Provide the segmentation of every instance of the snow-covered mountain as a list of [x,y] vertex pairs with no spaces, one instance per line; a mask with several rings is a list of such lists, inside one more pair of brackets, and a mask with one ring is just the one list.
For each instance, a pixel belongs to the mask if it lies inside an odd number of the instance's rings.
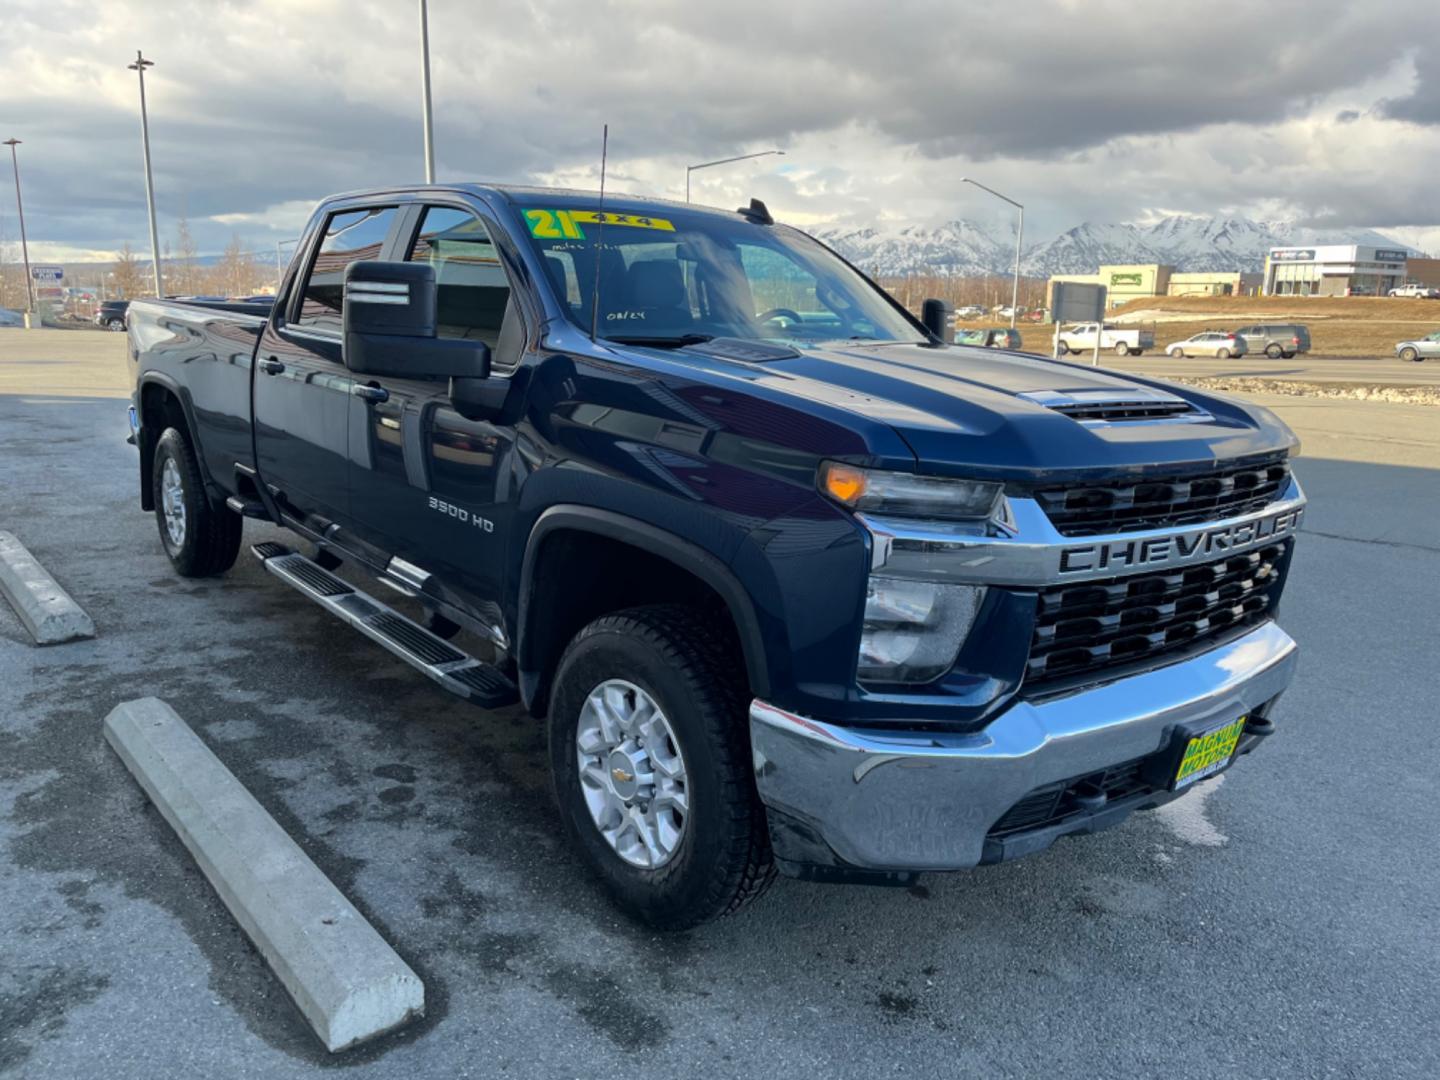
[[[1406,247],[1383,234],[1368,229],[1319,229],[1282,221],[1268,222],[1242,218],[1175,216],[1144,225],[1085,222],[1050,240],[1026,246],[1022,259],[1022,273],[1038,277],[1064,273],[1093,273],[1100,264],[1165,263],[1184,271],[1259,271],[1268,249],[1278,245],[1353,244]],[[955,220],[933,228],[915,225],[856,228],[833,226],[813,230],[817,236],[863,269],[882,276],[934,273],[962,276],[1011,273],[1014,258],[1013,233],[999,234],[971,221]]]

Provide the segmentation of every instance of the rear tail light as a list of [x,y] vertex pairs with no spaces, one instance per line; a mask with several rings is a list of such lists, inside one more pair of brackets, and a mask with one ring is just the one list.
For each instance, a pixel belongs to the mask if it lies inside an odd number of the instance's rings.
[[1292,344],[1296,346],[1300,345],[1300,339],[1296,336],[1292,338]]

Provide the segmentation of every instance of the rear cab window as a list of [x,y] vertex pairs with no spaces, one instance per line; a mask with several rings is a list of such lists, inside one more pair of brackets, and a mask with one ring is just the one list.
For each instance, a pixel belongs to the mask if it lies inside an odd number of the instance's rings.
[[396,206],[341,210],[331,213],[326,222],[322,239],[309,268],[301,296],[299,310],[294,322],[296,326],[339,334],[343,325],[344,272],[351,262],[379,259],[397,214]]

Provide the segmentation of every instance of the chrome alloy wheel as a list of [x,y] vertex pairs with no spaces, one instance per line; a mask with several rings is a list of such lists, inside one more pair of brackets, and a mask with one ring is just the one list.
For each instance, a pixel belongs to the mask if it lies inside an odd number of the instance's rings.
[[673,859],[683,839],[688,818],[687,781],[684,761],[674,734],[660,707],[646,692],[630,682],[612,678],[595,687],[586,698],[576,727],[576,754],[582,793],[595,825],[614,851],[629,864],[643,869],[657,869]]
[[161,501],[168,537],[173,547],[177,549],[183,547],[186,533],[186,515],[183,487],[178,467],[173,458],[167,458],[162,466],[161,485]]

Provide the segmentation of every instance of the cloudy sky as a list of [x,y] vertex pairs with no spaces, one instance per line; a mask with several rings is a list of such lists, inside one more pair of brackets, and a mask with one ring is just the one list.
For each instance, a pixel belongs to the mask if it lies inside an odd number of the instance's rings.
[[[430,0],[438,178],[595,185],[602,122],[611,124],[611,186],[620,190],[683,197],[686,163],[779,147],[786,154],[695,174],[695,199],[731,207],[756,194],[792,224],[999,220],[1006,208],[959,180],[968,174],[1027,203],[1027,235],[1043,239],[1084,220],[1144,222],[1168,213],[1244,215],[1334,226],[1376,227],[1427,250],[1440,251],[1440,8],[1436,0],[1002,0],[724,0],[565,0]],[[257,251],[296,234],[316,199],[335,191],[422,179],[417,2],[406,0],[0,0],[0,137],[18,137],[32,258],[107,257],[123,243],[147,248],[135,74],[125,69],[139,47],[156,62],[147,83],[162,244],[186,214],[202,252],[218,252],[235,232]],[[8,169],[0,180],[0,241],[18,236]]]

